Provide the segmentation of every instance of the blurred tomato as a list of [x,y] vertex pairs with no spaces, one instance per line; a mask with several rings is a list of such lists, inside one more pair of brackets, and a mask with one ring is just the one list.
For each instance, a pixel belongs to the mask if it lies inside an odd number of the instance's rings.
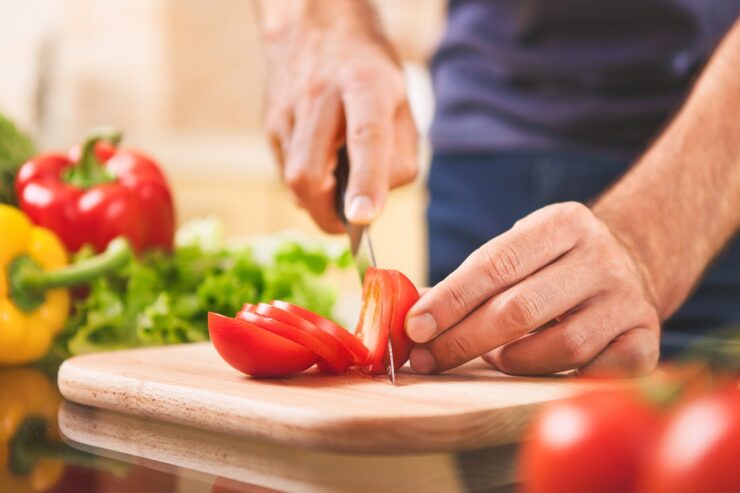
[[645,493],[740,493],[740,391],[736,386],[692,400],[679,408],[669,421],[653,453],[647,460],[641,491]]
[[533,424],[522,446],[519,465],[519,474],[523,481],[521,491],[525,493],[621,493],[631,491],[636,483],[644,456],[654,442],[660,430],[660,416],[657,409],[645,402],[639,394],[624,390],[593,392],[555,403],[547,407]]

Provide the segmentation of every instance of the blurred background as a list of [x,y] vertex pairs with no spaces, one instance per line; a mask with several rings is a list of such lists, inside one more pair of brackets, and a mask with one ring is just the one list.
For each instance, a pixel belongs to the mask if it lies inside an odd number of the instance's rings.
[[[174,188],[179,222],[210,215],[220,218],[229,237],[242,237],[290,229],[320,235],[306,214],[295,207],[280,182],[261,126],[265,65],[254,1],[234,0],[27,0],[23,2],[4,0],[0,2],[0,109],[33,135],[41,150],[64,150],[82,139],[89,128],[107,123],[125,130],[124,145],[139,148],[156,158],[165,169]],[[433,113],[431,86],[426,63],[440,35],[444,20],[445,0],[375,0],[386,31],[403,58],[414,116],[423,136]],[[400,269],[419,285],[425,280],[424,177],[429,155],[427,144],[422,140],[420,179],[413,185],[392,193],[384,213],[372,231],[379,263],[384,267]]]

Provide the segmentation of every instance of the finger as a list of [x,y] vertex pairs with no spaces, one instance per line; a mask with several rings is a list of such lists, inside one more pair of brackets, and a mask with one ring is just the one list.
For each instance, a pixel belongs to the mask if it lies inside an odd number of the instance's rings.
[[363,85],[353,84],[343,91],[342,100],[344,106],[346,122],[346,137],[351,166],[345,200],[345,213],[350,223],[367,224],[377,217],[383,205],[389,186],[390,165],[393,140],[392,136],[393,126],[393,108],[381,89]]
[[431,289],[429,293],[413,306],[407,315],[406,330],[410,338],[417,342],[426,342],[456,324],[486,300],[519,282],[574,248],[580,236],[579,225],[582,205],[557,204],[540,209],[520,220],[511,229],[488,242],[474,252],[450,275]]
[[459,365],[502,345],[515,340],[527,333],[544,325],[559,316],[582,304],[598,293],[602,286],[602,278],[590,265],[574,255],[551,265],[483,304],[463,320],[428,343],[427,347],[436,361],[436,371],[442,371]]
[[285,179],[294,194],[296,202],[308,212],[316,224],[323,230],[329,233],[342,233],[344,228],[334,210],[334,179],[331,171],[334,165],[336,144],[342,121],[339,98],[336,93],[325,92],[305,99],[297,106],[295,125],[291,141],[289,155],[284,172]]
[[394,129],[394,147],[392,159],[392,165],[390,173],[390,187],[393,188],[399,187],[411,182],[416,178],[418,171],[418,135],[408,102],[404,102],[398,110],[395,118]]
[[306,209],[315,223],[324,231],[331,234],[340,234],[346,231],[345,227],[339,219],[334,209],[334,185],[332,184],[325,190],[312,196],[309,203],[306,203],[304,208]]
[[282,175],[285,164],[285,159],[287,155],[294,123],[292,108],[285,107],[285,108],[274,110],[268,117],[265,123],[265,126],[272,151]]
[[644,327],[637,327],[624,333],[614,340],[598,355],[594,359],[579,370],[579,374],[588,376],[611,377],[619,376],[628,377],[634,377],[646,375],[656,368],[659,358],[659,335],[657,330]]
[[319,94],[302,99],[297,106],[294,127],[284,169],[284,177],[287,184],[310,210],[323,203],[311,200],[314,196],[324,193],[331,185],[331,166],[334,160],[335,143],[339,132],[340,106],[338,95],[327,91]]
[[561,322],[497,348],[487,355],[487,359],[493,360],[500,370],[506,373],[520,375],[542,375],[556,373],[581,367],[601,352],[616,336],[629,327],[630,321],[625,320],[625,308],[623,304],[614,303],[610,304],[597,298],[590,301],[586,307],[572,314]]

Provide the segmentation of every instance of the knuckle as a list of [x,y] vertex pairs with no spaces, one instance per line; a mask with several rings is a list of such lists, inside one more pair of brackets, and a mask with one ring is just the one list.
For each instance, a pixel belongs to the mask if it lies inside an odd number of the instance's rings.
[[440,348],[441,354],[445,354],[445,359],[453,364],[458,364],[466,361],[476,355],[475,352],[475,342],[471,336],[462,330],[461,332],[450,336],[445,343],[443,348]]
[[329,82],[325,77],[315,76],[308,79],[303,85],[303,93],[306,98],[311,99],[315,99],[327,92],[329,86]]
[[523,328],[532,327],[537,324],[541,317],[542,311],[542,303],[536,294],[529,292],[522,292],[511,296],[505,295],[501,301],[499,308],[501,317],[509,327]]
[[349,63],[341,68],[338,75],[340,80],[344,86],[351,87],[367,84],[373,77],[373,71],[371,67],[367,65],[359,63]]
[[634,343],[624,346],[622,353],[622,365],[628,375],[635,376],[642,376],[651,372],[657,365],[659,357],[659,349],[657,341],[649,344],[638,344]]
[[560,351],[564,358],[575,366],[577,367],[585,365],[589,361],[588,346],[588,339],[584,332],[572,330],[564,333],[560,342]]
[[395,173],[395,180],[399,186],[412,182],[415,180],[418,174],[418,168],[416,164],[413,160],[408,160],[408,162],[404,163],[396,168]]
[[378,122],[370,121],[362,121],[353,125],[349,130],[347,138],[350,145],[358,145],[375,144],[380,140],[382,133],[382,127]]
[[297,190],[302,190],[308,186],[309,179],[308,175],[303,167],[292,167],[285,170],[284,178],[285,182],[290,189]]
[[600,223],[595,217],[589,208],[585,204],[578,202],[573,201],[560,204],[559,209],[559,219],[564,225],[585,233],[589,233],[594,231]]
[[519,277],[521,263],[517,253],[513,248],[504,246],[505,247],[493,248],[484,246],[479,249],[479,255],[482,255],[484,268],[483,272],[497,285],[503,284],[508,285]]
[[460,313],[469,313],[469,303],[467,300],[467,296],[463,288],[456,286],[450,286],[448,291],[449,295],[449,302],[452,306],[453,310]]

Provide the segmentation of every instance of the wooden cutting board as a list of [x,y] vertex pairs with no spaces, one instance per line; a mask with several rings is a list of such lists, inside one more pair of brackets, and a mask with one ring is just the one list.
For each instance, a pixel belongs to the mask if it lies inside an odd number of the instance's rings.
[[537,406],[597,385],[574,377],[525,378],[511,377],[494,371],[482,362],[474,362],[442,375],[420,376],[402,368],[395,387],[384,376],[370,377],[358,373],[330,376],[311,370],[290,378],[274,380],[258,380],[243,375],[224,363],[209,343],[129,350],[80,356],[66,361],[60,368],[58,382],[62,395],[74,402],[218,431],[271,440],[285,444],[332,451],[375,453],[435,452],[464,450],[516,442]]

